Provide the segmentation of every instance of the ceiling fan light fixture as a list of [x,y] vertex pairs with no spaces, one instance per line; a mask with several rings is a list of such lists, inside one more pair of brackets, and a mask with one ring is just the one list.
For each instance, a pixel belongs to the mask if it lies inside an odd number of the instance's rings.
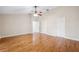
[[36,13],[34,13],[33,16],[37,17],[39,15]]

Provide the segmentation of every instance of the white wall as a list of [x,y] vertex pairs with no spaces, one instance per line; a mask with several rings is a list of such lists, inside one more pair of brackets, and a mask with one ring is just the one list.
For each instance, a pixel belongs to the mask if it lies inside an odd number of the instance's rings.
[[79,7],[69,7],[71,8],[67,7],[69,9],[65,10],[67,11],[66,16],[67,14],[66,19],[66,37],[71,38],[77,40],[79,40]]
[[[68,6],[64,6],[62,7],[58,7],[55,9],[44,15],[40,18],[42,24],[41,25],[41,32],[44,33],[55,36],[57,36],[57,32],[58,28],[57,26],[58,22],[57,24],[58,18],[60,21],[60,18],[64,18],[65,19],[65,23],[64,28],[65,26],[65,32],[64,30],[65,34],[65,37],[68,38],[76,40],[79,40],[79,7],[73,6],[75,7],[71,6],[66,7]],[[62,22],[61,21],[61,23],[62,23]]]
[[[41,24],[41,32],[44,33],[55,36],[57,36],[57,32],[58,28],[57,25],[58,27],[58,20],[61,18],[65,18],[65,23],[64,28],[65,26],[65,31],[62,32],[65,32],[65,37],[70,38],[75,40],[79,40],[79,7],[77,6],[78,7],[74,6],[75,7],[72,6],[68,7],[70,6],[66,7],[67,6],[63,7],[65,6],[61,7],[58,7],[55,9],[47,13],[41,17],[40,16]],[[30,16],[29,15],[21,14],[16,14],[12,15],[0,15],[0,32],[1,36],[0,34],[1,37],[10,36],[24,34],[31,33],[32,31],[32,20]]]
[[30,15],[22,14],[6,14],[4,15],[5,14],[1,15],[0,16],[1,17],[3,18],[0,18],[0,21],[2,26],[0,26],[0,28],[3,30],[0,30],[1,32],[1,37],[12,36],[24,34],[32,33],[32,23]]
[[32,25],[33,33],[38,32],[40,32],[40,28],[41,30],[40,25],[40,19],[39,18],[41,17],[36,17],[32,16]]
[[[1,37],[1,20],[0,21],[0,39]],[[0,18],[1,19],[1,16]]]
[[[41,32],[44,33],[52,35],[57,35],[57,26],[55,18],[50,14],[48,14],[44,15],[41,19]],[[52,20],[52,18],[53,18],[53,19]]]
[[3,25],[2,26],[3,20],[2,21],[3,17],[4,16],[0,15],[0,39],[2,37],[1,33],[2,35],[2,31]]

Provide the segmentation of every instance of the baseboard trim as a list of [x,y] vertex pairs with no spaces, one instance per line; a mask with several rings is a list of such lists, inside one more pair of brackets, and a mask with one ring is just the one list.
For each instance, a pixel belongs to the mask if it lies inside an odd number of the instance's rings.
[[[79,41],[79,39],[74,38],[65,36],[64,37],[55,35],[50,34],[46,33],[42,33],[40,34],[45,34],[51,36],[60,37],[65,38],[71,40]],[[28,33],[24,34],[18,34],[5,36],[0,37],[0,39],[8,37],[11,37],[23,35],[34,34],[32,33]]]
[[54,35],[46,33],[41,33],[44,34],[52,36],[59,37],[65,38],[71,40],[79,41],[79,39],[70,37],[64,36],[65,37]]
[[64,37],[71,40],[79,41],[79,39],[70,37]]
[[25,34],[21,34],[9,35],[0,37],[2,40],[2,38],[11,37],[23,35],[28,35],[33,33],[27,33]]

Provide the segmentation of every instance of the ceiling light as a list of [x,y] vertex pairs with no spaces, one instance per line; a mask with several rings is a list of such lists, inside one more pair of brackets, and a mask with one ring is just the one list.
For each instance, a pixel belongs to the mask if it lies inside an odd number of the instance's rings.
[[37,17],[39,15],[36,13],[34,13],[33,16]]
[[34,6],[35,9],[34,12],[33,16],[37,17],[38,16],[42,16],[42,12],[37,10],[37,6]]

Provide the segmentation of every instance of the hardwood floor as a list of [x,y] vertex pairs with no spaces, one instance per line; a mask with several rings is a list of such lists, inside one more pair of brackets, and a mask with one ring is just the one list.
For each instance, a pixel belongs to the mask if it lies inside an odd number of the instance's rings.
[[[31,35],[33,34],[29,34],[27,35],[23,35],[11,37],[4,38],[0,39],[0,51],[3,52],[1,51],[6,52],[74,52],[79,51],[79,41],[76,41],[63,38],[59,37],[50,36],[45,34],[37,34]],[[34,35],[34,39],[33,37]]]

